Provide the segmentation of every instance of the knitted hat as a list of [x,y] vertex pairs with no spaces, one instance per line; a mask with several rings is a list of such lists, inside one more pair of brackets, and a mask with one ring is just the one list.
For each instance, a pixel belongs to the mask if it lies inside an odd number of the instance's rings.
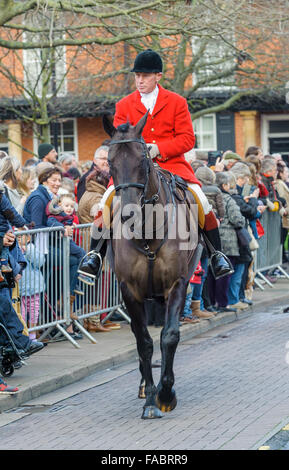
[[147,73],[157,73],[162,72],[162,60],[159,54],[150,49],[147,49],[137,55],[135,60],[133,70],[132,68],[131,72]]
[[241,155],[240,157],[237,153],[231,152],[229,152],[225,154],[224,159],[225,160],[242,160]]
[[54,149],[54,146],[50,144],[46,143],[42,143],[44,144],[40,144],[38,148],[38,154],[40,159],[43,159],[50,151]]
[[200,167],[195,171],[195,175],[200,182],[204,184],[213,184],[215,183],[216,175],[213,170],[212,170],[206,166],[202,166],[204,167]]

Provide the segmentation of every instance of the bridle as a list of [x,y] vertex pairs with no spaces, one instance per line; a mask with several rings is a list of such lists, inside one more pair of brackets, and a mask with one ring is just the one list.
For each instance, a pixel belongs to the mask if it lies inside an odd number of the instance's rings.
[[142,156],[145,160],[146,166],[145,170],[146,170],[145,183],[135,183],[131,182],[123,183],[115,186],[115,191],[117,192],[121,190],[125,190],[132,187],[142,189],[141,202],[141,207],[144,207],[145,204],[155,204],[159,200],[160,190],[161,185],[160,184],[160,178],[158,174],[158,185],[157,192],[148,199],[146,199],[146,196],[148,188],[150,169],[150,163],[149,158],[150,160],[149,150],[143,138],[137,138],[114,140],[110,141],[109,145],[122,144],[131,143],[135,142],[142,145]]

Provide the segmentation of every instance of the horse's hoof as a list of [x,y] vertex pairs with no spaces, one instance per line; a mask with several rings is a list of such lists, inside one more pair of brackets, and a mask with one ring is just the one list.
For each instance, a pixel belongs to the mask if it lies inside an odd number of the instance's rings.
[[154,419],[163,417],[163,415],[159,409],[155,406],[144,406],[143,408],[142,419]]
[[143,399],[147,398],[146,397],[145,390],[145,386],[140,386],[139,389],[138,398]]
[[159,395],[157,393],[155,401],[158,408],[163,412],[169,412],[173,410],[176,406],[177,404],[177,400],[175,392],[172,392],[173,397],[169,400],[167,400],[161,399]]

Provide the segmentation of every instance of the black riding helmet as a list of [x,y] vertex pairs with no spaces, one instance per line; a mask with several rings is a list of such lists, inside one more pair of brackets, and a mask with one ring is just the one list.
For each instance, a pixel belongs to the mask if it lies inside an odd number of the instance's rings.
[[133,70],[132,68],[131,72],[142,73],[161,73],[163,67],[162,60],[159,54],[154,51],[150,49],[147,49],[137,55],[135,60]]

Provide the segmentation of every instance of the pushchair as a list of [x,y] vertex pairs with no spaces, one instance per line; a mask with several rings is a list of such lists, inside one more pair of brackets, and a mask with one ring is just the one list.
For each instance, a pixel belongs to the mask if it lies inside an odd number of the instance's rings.
[[22,350],[17,348],[11,336],[5,326],[0,322],[0,337],[3,334],[7,341],[5,341],[5,345],[0,344],[0,373],[3,377],[7,377],[11,376],[14,372],[15,368],[18,368],[25,364],[25,359],[28,359],[29,355]]

